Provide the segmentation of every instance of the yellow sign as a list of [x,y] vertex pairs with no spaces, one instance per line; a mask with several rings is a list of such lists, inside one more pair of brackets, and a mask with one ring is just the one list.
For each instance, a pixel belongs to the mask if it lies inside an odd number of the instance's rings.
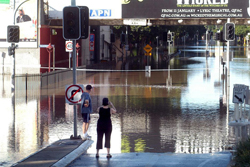
[[148,43],[144,48],[144,49],[148,54],[152,49],[152,48]]

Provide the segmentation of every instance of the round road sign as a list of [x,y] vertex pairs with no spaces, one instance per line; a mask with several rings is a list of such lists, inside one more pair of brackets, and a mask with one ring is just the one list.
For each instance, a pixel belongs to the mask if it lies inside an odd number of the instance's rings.
[[73,45],[72,41],[65,41],[65,44],[66,52],[72,52],[73,50]]
[[66,88],[65,94],[66,102],[72,104],[77,104],[81,102],[81,96],[83,92],[83,86],[81,85],[67,85]]

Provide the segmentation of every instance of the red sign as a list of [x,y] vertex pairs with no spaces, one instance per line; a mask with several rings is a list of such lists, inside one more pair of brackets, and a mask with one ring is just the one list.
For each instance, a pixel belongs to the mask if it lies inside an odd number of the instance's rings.
[[95,38],[95,34],[90,34],[89,39],[89,51],[94,51]]
[[83,92],[83,87],[79,85],[67,85],[66,88],[65,94],[66,102],[74,104],[80,103],[81,101],[81,95]]

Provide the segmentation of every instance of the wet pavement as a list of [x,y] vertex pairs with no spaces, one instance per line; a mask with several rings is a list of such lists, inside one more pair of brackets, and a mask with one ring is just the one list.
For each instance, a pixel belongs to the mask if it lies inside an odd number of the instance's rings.
[[[227,125],[232,119],[234,107],[232,100],[233,83],[250,85],[249,64],[248,52],[243,48],[235,48],[235,58],[230,64],[231,77],[230,86],[230,97],[228,107],[225,103],[226,92],[223,86],[226,84],[223,73],[223,68],[217,56],[205,57],[203,52],[187,52],[171,60],[170,65],[162,69],[153,69],[151,74],[141,70],[135,71],[126,71],[78,70],[77,84],[92,84],[94,88],[91,95],[94,109],[101,105],[102,98],[107,97],[111,100],[119,112],[112,116],[113,127],[111,152],[114,156],[113,161],[120,156],[127,154],[132,157],[137,152],[141,153],[165,155],[166,153],[190,155],[188,154],[203,154],[207,155],[232,149],[237,142],[249,136],[249,126],[235,127]],[[65,85],[72,84],[72,71],[62,71],[52,75],[36,76],[16,76],[16,85],[15,96],[11,95],[10,76],[6,75],[1,75],[0,91],[2,108],[0,122],[1,129],[0,148],[0,166],[9,166],[48,146],[56,141],[69,138],[73,133],[73,106],[65,104]],[[95,160],[96,123],[98,118],[97,112],[91,115],[92,120],[89,131],[94,142],[85,155]],[[82,121],[78,105],[77,134],[82,135],[81,127]],[[106,150],[102,150],[100,160],[105,160],[105,154]],[[246,111],[250,110],[247,105]]]
[[68,166],[70,167],[80,167],[84,166],[93,167],[118,167],[116,166],[123,167],[228,167],[231,157],[231,153],[225,153],[203,154],[185,154],[165,153],[124,153],[120,154],[113,154],[111,159],[107,159],[105,154],[101,154],[99,159],[95,159],[95,154],[89,154],[83,155]]
[[62,139],[64,140],[60,140],[53,143],[47,147],[39,151],[20,161],[15,164],[11,165],[17,167],[47,167],[51,166],[56,167],[60,167],[69,165],[72,162],[78,157],[82,154],[86,152],[93,142],[93,141],[89,140],[75,139],[76,140],[66,139]]

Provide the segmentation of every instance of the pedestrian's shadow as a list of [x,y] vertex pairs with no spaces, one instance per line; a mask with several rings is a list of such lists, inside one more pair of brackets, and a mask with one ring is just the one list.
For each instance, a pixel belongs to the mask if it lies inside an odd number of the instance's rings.
[[98,167],[109,167],[110,165],[110,159],[105,157],[106,158],[97,158],[96,161]]

